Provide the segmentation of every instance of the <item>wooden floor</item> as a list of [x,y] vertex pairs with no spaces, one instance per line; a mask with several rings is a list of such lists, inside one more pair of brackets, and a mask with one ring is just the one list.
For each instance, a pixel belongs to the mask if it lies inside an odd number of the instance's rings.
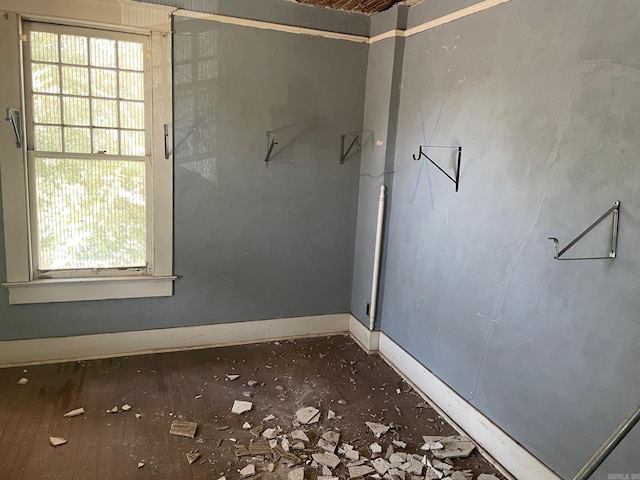
[[[368,446],[376,440],[364,425],[365,421],[392,423],[397,427],[377,441],[385,448],[395,439],[407,442],[407,452],[419,453],[423,435],[452,435],[456,433],[404,381],[377,356],[365,354],[349,337],[338,336],[271,343],[27,367],[0,369],[0,480],[177,479],[241,479],[239,471],[250,459],[235,457],[236,443],[248,444],[254,437],[241,427],[246,422],[291,431],[296,410],[304,406],[314,406],[322,412],[321,422],[309,432],[313,446],[323,429],[333,428],[342,432],[340,441],[354,445],[365,455],[369,455]],[[476,452],[470,458],[455,460],[456,468],[469,468],[476,474],[497,472]],[[199,423],[195,440],[168,434],[173,420],[187,420]],[[253,401],[253,410],[239,416],[230,412],[234,400]],[[263,472],[261,478],[286,478],[287,470],[277,465],[273,473]],[[86,415],[66,419],[62,414],[80,407],[86,408]],[[197,448],[201,456],[193,465],[188,464],[185,454]],[[109,414],[107,410],[126,403],[133,407],[130,411]],[[49,442],[49,436],[66,438],[68,443],[54,448]],[[320,473],[307,465],[304,478],[312,480]],[[339,417],[330,421],[325,417],[329,408]],[[226,374],[240,374],[237,380],[226,380]],[[345,469],[336,471],[342,479],[347,477]],[[29,378],[26,385],[17,384],[21,377]],[[277,418],[262,422],[269,413]],[[259,382],[254,386],[247,385],[250,379]],[[248,399],[242,392],[252,392]]]

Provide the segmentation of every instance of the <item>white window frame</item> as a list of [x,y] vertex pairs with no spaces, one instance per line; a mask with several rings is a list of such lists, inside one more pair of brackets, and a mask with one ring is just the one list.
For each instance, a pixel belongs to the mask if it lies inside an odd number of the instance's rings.
[[[19,127],[22,139],[22,148],[16,148],[14,134],[8,122],[0,125],[0,176],[2,195],[7,282],[1,284],[9,289],[9,303],[18,304],[167,296],[173,294],[173,211],[173,150],[170,137],[165,136],[165,126],[172,131],[172,106],[170,8],[123,0],[66,0],[60,3],[47,0],[0,0],[0,58],[4,67],[0,75],[0,105],[3,115],[8,107],[21,111]],[[147,35],[151,46],[151,113],[152,125],[150,130],[152,173],[147,180],[151,191],[151,205],[147,205],[151,228],[147,231],[150,238],[149,264],[153,267],[142,275],[137,272],[130,276],[95,276],[48,279],[35,279],[34,274],[29,213],[28,168],[25,108],[21,25],[24,20]]]

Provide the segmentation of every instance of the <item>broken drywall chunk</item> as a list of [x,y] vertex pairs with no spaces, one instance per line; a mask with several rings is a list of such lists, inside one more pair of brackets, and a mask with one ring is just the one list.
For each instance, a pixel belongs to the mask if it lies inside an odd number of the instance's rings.
[[273,420],[277,419],[276,418],[274,415],[270,414],[263,418],[263,422],[267,422]]
[[368,428],[369,428],[376,438],[380,438],[381,435],[386,433],[389,429],[390,427],[386,425],[381,424],[372,422],[365,422]]
[[382,447],[377,443],[372,443],[369,447],[369,448],[373,454],[380,454],[382,451]]
[[425,442],[421,448],[421,450],[429,451],[432,450],[436,450],[444,448],[443,444],[439,441],[445,437],[439,436],[423,436],[423,439]]
[[362,466],[357,466],[349,467],[348,469],[349,473],[349,477],[352,479],[364,476],[369,474],[375,471],[374,469],[370,467],[365,465],[360,465]]
[[252,403],[250,402],[245,401],[241,401],[235,400],[231,410],[232,413],[237,414],[242,414],[251,410],[252,408]]
[[309,439],[305,432],[301,430],[294,430],[296,431],[292,431],[290,435],[294,439],[309,442]]
[[249,430],[253,427],[252,426],[249,422],[245,422],[242,426],[242,429]]
[[381,475],[383,475],[389,470],[390,466],[389,462],[388,462],[382,458],[379,457],[372,461],[371,463],[377,472]]
[[425,480],[438,480],[443,478],[444,474],[440,471],[430,466],[426,469]]
[[142,415],[138,413],[136,413],[134,414],[137,419],[141,418]]
[[255,475],[256,473],[255,466],[252,464],[250,464],[245,467],[239,471],[242,477],[247,478]]
[[307,425],[319,422],[320,416],[320,411],[313,407],[305,407],[300,409],[296,413],[296,420],[303,425]]
[[137,467],[137,468],[141,468],[144,467],[145,463],[144,465],[144,462],[138,462]]
[[61,437],[49,437],[50,444],[55,447],[62,445],[67,443],[67,440]]
[[480,474],[477,478],[477,480],[500,480],[495,475],[491,474]]
[[360,455],[358,451],[354,449],[349,449],[351,450],[346,450],[344,454],[345,458],[352,461],[358,461],[360,457]]
[[329,409],[327,413],[327,419],[331,420],[332,419],[336,418],[336,415],[334,411]]
[[317,445],[322,449],[330,453],[334,453],[336,448],[339,441],[340,434],[336,432],[330,431],[325,433],[324,433],[318,441]]
[[292,445],[291,448],[297,450],[303,450],[306,448],[304,443],[303,442],[299,442]]
[[240,376],[239,374],[226,374],[226,380],[233,381],[233,380],[237,380]]
[[393,454],[389,456],[388,461],[392,464],[400,464],[405,463],[407,459],[406,454],[402,456],[402,452],[397,452],[399,453],[393,453]]
[[128,404],[124,404],[121,408],[122,411],[129,411],[132,407]]
[[253,386],[257,385],[258,382],[255,380],[249,380],[247,383],[248,386]]
[[175,421],[171,423],[170,433],[171,435],[182,436],[194,439],[198,424],[194,422],[186,421]]
[[461,471],[456,471],[452,473],[450,477],[446,477],[452,480],[471,480],[473,476],[473,474],[468,470],[465,470]]
[[68,412],[64,414],[64,417],[73,417],[81,415],[85,413],[86,413],[85,409],[82,407],[75,409]]
[[185,454],[189,464],[193,464],[201,455],[198,451],[197,449],[189,452]]
[[322,466],[322,475],[325,476],[332,476],[332,472],[330,468],[326,466]]
[[274,439],[276,438],[278,434],[278,430],[275,428],[270,428],[263,431],[262,436],[267,439]]
[[392,443],[397,447],[402,448],[406,448],[407,444],[404,442],[397,440],[393,440]]
[[109,413],[116,413],[120,410],[119,409],[117,405],[115,406],[109,410],[106,411]]
[[316,453],[312,454],[312,458],[320,465],[324,465],[333,469],[339,464],[340,460],[338,456],[332,453]]
[[242,394],[247,398],[251,398],[252,396],[252,392],[250,391],[243,391]]
[[409,466],[406,470],[408,473],[416,475],[420,475],[422,474],[423,466],[422,462],[411,456],[408,460]]
[[236,445],[235,453],[237,457],[250,456],[267,455],[271,453],[271,448],[268,444],[262,443],[253,443],[248,446],[240,445]]
[[[436,459],[432,462],[433,467],[437,469],[444,470],[449,470],[453,469],[453,466],[449,464]],[[488,480],[490,479],[485,479]]]
[[28,383],[28,379],[24,377],[22,378],[20,378],[18,382],[19,385],[24,385]]
[[452,436],[450,437],[444,437],[438,441],[444,445],[442,449],[433,450],[432,453],[437,459],[468,457],[475,448],[475,444],[467,437],[463,436]]
[[393,479],[398,478],[402,480],[405,480],[406,476],[406,473],[396,468],[390,468],[385,476],[385,477],[389,476]]
[[304,467],[299,467],[288,472],[288,480],[304,480]]

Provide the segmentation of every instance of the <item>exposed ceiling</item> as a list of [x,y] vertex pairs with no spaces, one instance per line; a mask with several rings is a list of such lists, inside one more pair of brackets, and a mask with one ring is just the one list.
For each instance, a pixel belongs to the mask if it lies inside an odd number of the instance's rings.
[[345,10],[359,12],[369,14],[374,14],[384,11],[403,0],[295,0],[304,4],[329,8]]

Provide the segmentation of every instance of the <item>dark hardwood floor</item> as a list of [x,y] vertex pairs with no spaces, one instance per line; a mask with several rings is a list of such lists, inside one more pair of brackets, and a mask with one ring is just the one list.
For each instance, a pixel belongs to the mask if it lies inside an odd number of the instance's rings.
[[[63,480],[168,479],[241,479],[238,470],[253,462],[263,478],[287,478],[288,468],[277,462],[272,473],[266,467],[275,460],[270,455],[253,461],[250,457],[236,458],[236,444],[246,445],[257,439],[241,425],[248,421],[252,426],[281,427],[283,434],[291,431],[296,410],[304,406],[314,406],[322,412],[321,422],[306,428],[313,449],[321,432],[331,428],[341,432],[340,442],[352,444],[364,455],[370,456],[369,445],[376,440],[385,450],[394,439],[408,443],[405,451],[419,454],[423,435],[455,435],[455,431],[384,362],[377,355],[368,355],[345,335],[229,347],[36,366],[0,369],[0,480],[59,479]],[[454,460],[455,469],[470,469],[475,473],[498,473],[475,451],[470,458]],[[169,435],[169,428],[174,420],[187,420],[199,423],[195,439]],[[377,440],[365,426],[364,421],[394,424],[395,428]],[[253,410],[241,415],[230,413],[234,400],[253,401]],[[312,480],[323,473],[307,464],[304,478]],[[185,454],[197,448],[201,456],[194,464],[188,464]],[[65,412],[84,407],[86,414],[71,418],[64,417]],[[49,436],[65,438],[68,442],[58,447],[50,446]],[[112,407],[130,404],[132,410],[108,414]],[[347,469],[342,464],[335,472],[340,478],[348,478]],[[333,410],[339,418],[327,419],[327,409]],[[226,374],[240,374],[238,380],[227,380]],[[20,377],[28,378],[28,384],[18,385]],[[270,413],[276,419],[262,421]],[[259,383],[249,387],[250,379]]]

